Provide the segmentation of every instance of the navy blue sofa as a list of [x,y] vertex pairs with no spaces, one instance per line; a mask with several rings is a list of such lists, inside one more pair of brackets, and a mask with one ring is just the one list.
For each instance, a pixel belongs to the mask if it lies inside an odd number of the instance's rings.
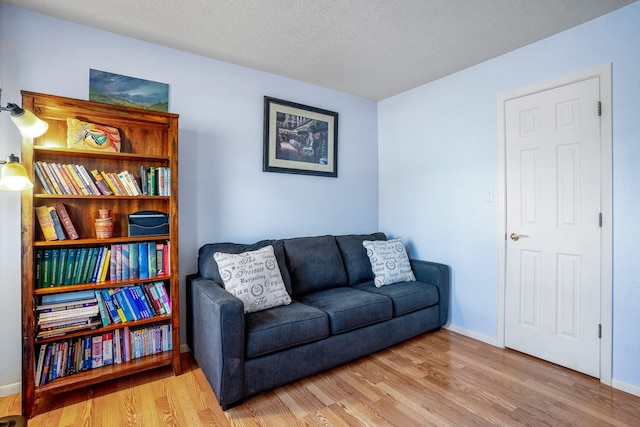
[[[373,284],[374,275],[362,241],[367,240],[387,240],[383,233],[308,237],[263,241],[252,244],[223,243],[207,244],[199,249],[198,273],[187,276],[187,340],[193,355],[211,386],[221,406],[225,410],[240,403],[249,396],[308,376],[380,350],[432,330],[436,330],[446,323],[448,314],[450,278],[449,266],[438,263],[410,259],[416,281],[377,287]],[[239,253],[258,249],[272,244],[288,294],[293,300],[291,304],[245,314],[242,302],[225,290],[213,256],[214,252]]]

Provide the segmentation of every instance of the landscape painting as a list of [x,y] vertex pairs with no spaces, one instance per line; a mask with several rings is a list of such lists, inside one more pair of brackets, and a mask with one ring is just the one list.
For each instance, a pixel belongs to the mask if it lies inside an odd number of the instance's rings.
[[90,69],[90,84],[89,99],[93,101],[123,106],[132,107],[164,112],[168,112],[168,84],[116,74],[104,71]]

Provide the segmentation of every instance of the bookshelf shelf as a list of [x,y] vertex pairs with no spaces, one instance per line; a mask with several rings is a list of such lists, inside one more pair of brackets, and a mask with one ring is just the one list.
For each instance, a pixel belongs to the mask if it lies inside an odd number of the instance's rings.
[[[22,193],[22,321],[23,352],[22,403],[23,414],[29,418],[36,414],[39,399],[162,366],[170,366],[176,375],[180,374],[178,242],[178,115],[23,91],[22,106],[34,112],[49,124],[49,130],[39,138],[22,138],[22,161],[35,188]],[[68,118],[117,128],[121,138],[121,152],[110,152],[71,149],[67,147]],[[169,215],[169,234],[128,237],[128,215],[141,211],[158,211]],[[150,270],[156,264],[148,257],[149,278],[137,278],[127,260],[133,262],[134,256],[120,255],[120,249],[138,248],[142,252],[143,245],[161,257],[156,273]],[[82,250],[92,262],[81,272],[76,266],[71,281],[60,272],[55,282],[43,281],[44,258],[51,255],[47,269],[51,266],[69,271],[72,252],[79,257]],[[63,228],[64,238],[43,233],[43,212],[59,212],[60,204],[66,210],[73,229]],[[98,187],[99,176],[118,175],[127,171],[130,177],[118,184],[143,187],[142,191],[125,191],[115,195]],[[110,209],[114,229],[112,238],[98,239],[95,226],[100,210]],[[88,302],[51,310],[52,302],[73,295],[96,295]],[[96,258],[116,249],[121,262],[111,264]],[[121,314],[110,310],[104,298],[110,299],[111,292],[114,298],[109,303],[128,305],[130,317],[123,305]],[[148,171],[153,178],[148,180],[156,192],[147,191],[144,186],[148,181],[138,179]],[[50,351],[50,370],[43,370]],[[99,269],[101,265],[106,277],[99,278]],[[135,359],[134,350],[145,355]],[[112,318],[121,316],[121,321],[115,324]],[[101,191],[89,191],[92,184]],[[70,257],[63,264],[62,253]],[[126,267],[131,275],[120,274]],[[87,191],[81,191],[83,179]],[[97,315],[96,303],[102,308]]]
[[36,397],[40,397],[54,393],[60,393],[104,382],[105,378],[114,379],[152,369],[172,364],[172,351],[168,351],[157,354],[137,359],[117,365],[111,365],[80,372],[75,374],[57,379],[43,386],[38,387],[35,392]]

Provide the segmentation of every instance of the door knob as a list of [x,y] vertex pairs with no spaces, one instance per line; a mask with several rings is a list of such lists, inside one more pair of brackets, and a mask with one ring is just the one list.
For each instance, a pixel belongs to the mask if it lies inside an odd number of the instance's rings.
[[517,241],[521,238],[526,238],[530,236],[526,235],[523,235],[515,233],[511,233],[510,237],[513,241]]

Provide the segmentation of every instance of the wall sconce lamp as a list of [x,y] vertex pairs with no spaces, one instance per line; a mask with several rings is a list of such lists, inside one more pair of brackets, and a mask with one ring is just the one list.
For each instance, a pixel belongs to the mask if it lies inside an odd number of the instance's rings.
[[[0,165],[5,165],[0,172],[0,190],[13,191],[20,191],[33,188],[33,185],[29,179],[25,168],[19,162],[19,158],[13,154],[8,156],[6,161],[0,160]],[[17,105],[12,103],[8,103],[5,108],[0,105],[0,112],[5,111],[10,112],[12,121],[19,130],[22,136],[26,138],[35,138],[40,136],[46,132],[48,128],[48,124],[37,117],[31,112],[22,108]],[[0,98],[2,91],[0,88]]]

